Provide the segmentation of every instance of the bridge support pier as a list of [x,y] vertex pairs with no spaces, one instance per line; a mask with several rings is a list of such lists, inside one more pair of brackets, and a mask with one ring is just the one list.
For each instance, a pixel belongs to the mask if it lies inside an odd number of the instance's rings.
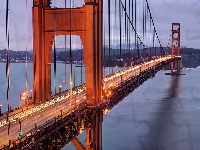
[[103,113],[104,112],[100,111],[96,113],[95,114],[92,121],[91,126],[91,127],[86,129],[86,150],[102,150],[102,127],[103,117]]

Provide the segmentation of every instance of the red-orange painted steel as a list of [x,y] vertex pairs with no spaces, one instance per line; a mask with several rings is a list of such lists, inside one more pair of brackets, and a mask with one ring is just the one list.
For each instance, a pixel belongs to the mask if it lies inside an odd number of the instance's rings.
[[102,0],[85,0],[85,4],[81,7],[75,8],[58,8],[54,9],[47,6],[48,2],[44,0],[34,0],[33,11],[33,47],[34,57],[33,61],[34,75],[33,87],[34,91],[34,98],[37,103],[43,102],[51,98],[51,78],[52,48],[53,41],[55,36],[62,35],[79,35],[82,41],[83,45],[84,58],[84,62],[86,66],[86,91],[87,103],[89,107],[93,107],[101,102],[102,90],[102,27],[103,23],[102,22]]
[[[180,51],[180,23],[172,23],[172,56],[176,56],[180,57],[181,56]],[[180,60],[177,60],[171,63],[171,72],[172,74],[176,73],[179,74],[180,70]]]
[[[55,36],[62,35],[79,35],[82,41],[83,45],[84,59],[84,63],[86,67],[86,102],[88,107],[94,107],[101,102],[102,92],[102,41],[103,36],[102,32],[103,24],[103,0],[85,0],[85,4],[81,7],[75,8],[51,8],[49,5],[49,0],[33,0],[33,10],[32,8],[33,16],[33,72],[33,96],[36,103],[44,102],[51,98],[51,76],[52,50],[52,46]],[[94,149],[102,150],[102,112],[100,112],[94,118],[93,124],[90,128],[90,133],[87,132],[86,138],[87,140],[87,150],[96,150]],[[90,136],[88,135],[93,134]]]

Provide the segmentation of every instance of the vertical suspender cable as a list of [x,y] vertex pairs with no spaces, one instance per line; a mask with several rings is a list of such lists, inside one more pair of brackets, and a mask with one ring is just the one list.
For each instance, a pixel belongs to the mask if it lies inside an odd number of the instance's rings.
[[28,47],[27,49],[28,42],[27,44],[28,40],[28,6],[27,8],[28,3],[27,0],[26,1],[26,92],[28,95]]
[[9,48],[10,50],[9,43],[9,0],[6,0],[6,32],[7,48],[8,48],[7,51],[7,58],[6,67],[6,71],[7,87],[7,104],[8,108],[7,117],[7,122],[9,122],[8,125],[8,142],[10,146],[10,122],[8,118],[9,116],[9,111],[11,110],[10,95],[10,52]]
[[[147,37],[148,39],[147,34],[147,9],[146,11],[147,8],[145,4],[145,40],[146,38],[145,42],[146,40],[147,49],[145,50],[149,49],[148,48],[148,44],[147,46],[148,41]],[[146,57],[146,51],[145,52],[145,59]]]
[[144,15],[145,21],[145,36],[147,33],[147,5],[145,5],[145,17]]
[[75,75],[75,68],[74,70],[74,76],[73,74],[74,78],[73,80],[74,86],[75,87],[76,86],[75,77],[76,73]]
[[[81,85],[83,82],[83,61],[84,63],[83,59],[84,61],[83,52],[83,45],[81,40]],[[84,0],[81,0],[82,5],[84,2]],[[84,19],[84,21],[85,21],[85,20]],[[102,64],[103,64],[103,63],[102,62]]]
[[[64,80],[65,86],[65,90],[67,88],[66,85],[67,81],[66,83],[66,62],[67,64],[66,59],[66,53],[67,49],[66,44],[66,36],[65,34],[65,38],[64,41],[65,39],[64,43],[65,41],[64,45],[65,49],[64,54],[64,59],[65,63],[64,61],[64,66],[65,70],[64,68],[65,74],[64,72],[65,75]],[[66,7],[66,0],[65,1],[65,9]]]
[[149,40],[148,42],[147,40],[148,50],[149,48],[148,52],[148,56],[147,59],[149,59],[150,51],[150,46],[149,46],[151,39],[151,37],[149,33],[150,25],[148,21],[149,17],[149,16],[147,9],[147,5],[146,7],[146,25],[147,23],[146,30],[146,35]]
[[107,61],[106,56],[105,52],[106,54],[105,40],[105,22],[104,20],[103,33],[103,37],[104,35],[103,40],[103,51],[104,49],[103,54],[103,60],[104,66],[103,71],[104,69],[103,73],[103,76],[107,75],[106,74],[106,67]]
[[72,105],[72,56],[71,41],[72,41],[71,38],[72,34],[71,36],[72,22],[72,10],[71,3],[72,5],[71,0],[70,1],[70,114],[71,112],[72,107],[71,109]]
[[[146,32],[146,9],[145,0],[144,2],[144,34],[145,38],[144,41],[145,45],[147,45],[147,41]],[[146,59],[146,52],[144,49],[143,53],[144,51],[143,55],[143,59]],[[148,46],[147,47],[148,49]],[[146,48],[146,50],[147,50],[147,49]]]
[[122,33],[121,20],[121,5],[119,0],[119,18],[120,32],[120,67],[121,65],[121,58],[122,60],[121,55],[121,41],[122,43],[121,39]]
[[110,27],[111,29],[110,24],[110,0],[108,0],[108,46],[109,52],[108,56],[109,54],[108,59],[108,64],[109,70],[108,74],[110,74],[110,66],[111,68],[110,57],[111,57],[110,54],[110,43],[111,45],[110,40],[111,40],[110,37],[111,36],[110,31]]
[[[73,68],[73,66],[72,66],[72,76],[74,76],[74,79],[71,80],[73,81],[74,84],[74,88],[76,84],[76,82],[75,82],[75,72],[76,71],[75,68]],[[73,36],[73,42],[72,42],[75,47],[75,37]],[[73,9],[76,6],[74,5],[74,0],[73,0],[73,5],[72,6]],[[73,75],[73,69],[74,69],[74,75]],[[73,52],[72,52],[72,57],[73,57]],[[72,63],[73,63],[73,60],[72,60]],[[72,58],[72,59],[74,59]],[[72,49],[73,50],[73,49]],[[75,52],[74,52],[75,53]]]
[[[33,48],[33,60],[35,63],[33,63],[33,71],[34,69],[33,74],[33,83],[35,83],[36,79],[35,81],[36,77],[36,63],[37,63],[36,58],[36,51],[35,53]],[[33,97],[34,109],[36,105],[36,88],[34,84],[33,87]],[[34,117],[34,122],[36,127],[36,117]],[[35,4],[33,0],[33,5],[35,8]],[[32,26],[32,30],[34,31],[33,24]],[[33,36],[32,38],[32,46],[33,44]]]
[[83,52],[82,41],[81,44],[81,84],[83,83],[82,79],[83,81],[83,70],[82,72],[83,66]]
[[[33,51],[33,62],[36,62],[34,63],[33,64],[33,83],[35,83],[36,79],[35,81],[36,75],[36,63],[38,63],[34,60],[36,60],[36,55],[32,46]],[[33,87],[33,103],[35,108],[36,102],[36,95],[35,97],[36,93],[36,89],[34,84]],[[33,22],[32,25],[32,32],[34,30],[33,26]],[[33,2],[33,7],[35,7],[34,0]],[[33,36],[32,38],[32,44],[33,46]]]
[[[118,40],[115,39],[115,43],[114,52],[114,58],[115,56],[114,63],[115,67],[116,65],[116,58],[117,60],[116,55],[119,53],[116,52],[117,48],[117,45],[115,44],[119,42],[116,42]],[[115,18],[114,16],[115,20],[114,18],[115,24],[115,29],[114,27],[115,31],[117,29],[116,26],[117,25],[116,22],[117,14],[116,16],[117,11],[116,13],[117,5],[117,4],[116,0],[115,1]]]
[[156,43],[155,38],[156,38],[155,31],[154,29],[154,43],[155,55],[157,57],[156,47]]
[[56,94],[56,51],[55,42],[56,42],[54,38],[54,91]]
[[[134,11],[133,10],[134,10],[134,0],[132,0],[132,7],[131,8],[132,8],[132,24],[134,22]],[[135,53],[135,47],[134,46],[135,46],[135,44],[131,46],[133,46],[132,48],[132,52],[133,54],[132,54],[133,56],[132,57],[133,57],[133,61],[134,61],[135,54],[134,53]],[[132,37],[134,33],[134,31],[132,30]],[[134,41],[133,41],[134,42]],[[134,47],[134,48],[133,47]]]
[[[131,32],[129,31],[130,30],[130,25],[129,23],[129,28],[128,32],[129,34],[128,38],[129,36],[128,40],[129,38],[129,43],[128,41],[129,45],[128,47],[129,49],[129,58],[128,56],[130,62],[131,57],[131,50],[130,52],[131,44],[131,35],[130,37],[131,33],[130,35]],[[131,1],[129,0],[129,18],[131,13],[131,12],[130,8],[131,9],[130,5],[131,7]],[[128,20],[127,19],[127,21],[128,21]]]
[[[56,31],[55,33],[56,29],[56,23],[57,25],[56,18],[56,6],[55,8],[56,4],[56,0],[54,0],[54,86],[55,90],[54,88],[56,94],[56,63],[57,59],[55,58],[57,58],[56,53],[56,33],[55,35]],[[57,107],[55,107],[55,113],[54,111],[55,115],[57,111]],[[55,119],[55,124],[56,122],[56,117],[54,117]],[[37,130],[37,125],[36,128]],[[57,142],[57,139],[56,140]]]
[[[142,16],[143,19],[143,24],[142,22],[143,26],[143,40],[145,43],[145,12],[144,8],[145,10],[144,6],[144,2],[143,1],[143,5],[142,8],[143,6],[142,13],[143,18]],[[142,57],[144,57],[144,48],[142,52]]]
[[144,3],[143,3],[142,16],[143,23],[142,21],[143,29],[143,41],[144,39],[144,32],[145,28],[144,30],[145,26],[144,28],[145,24],[144,21],[145,23],[144,18]]
[[[111,55],[112,57],[111,62],[112,72],[110,73],[113,73],[114,59],[114,49],[113,44],[114,46],[114,41],[113,36],[114,38],[113,34],[114,28],[114,20],[112,15],[111,17],[112,25],[111,23],[112,29],[111,27],[112,31],[111,29],[112,33],[112,45],[111,49],[112,51]],[[113,0],[111,4],[112,6],[113,4]]]
[[[149,34],[151,34],[150,30],[151,31],[152,30],[151,21],[151,16],[149,16],[149,23],[150,25]],[[151,45],[150,47],[150,60],[152,58]],[[148,9],[148,8],[147,7],[147,9]],[[151,42],[150,41],[150,43],[151,43]]]
[[[127,27],[126,16],[124,12],[124,20],[125,18],[124,23],[124,33],[125,31],[124,36],[123,42],[124,41],[123,45],[124,55],[123,62],[124,60],[124,67],[126,63],[126,54],[127,48],[126,43],[127,45],[126,41],[126,37],[127,33],[126,29]],[[126,0],[125,1],[125,7],[124,8],[126,13],[126,8],[127,10],[126,5]],[[123,14],[123,11],[122,12]]]
[[156,56],[155,41],[155,31],[153,29],[153,43],[154,55]]
[[[131,14],[132,20],[131,18],[133,24],[134,20],[133,19],[134,19],[133,14],[134,16],[133,12],[134,14],[133,10],[134,6],[133,0],[131,0]],[[131,48],[132,50],[131,51],[132,55],[131,53],[132,61],[134,61],[134,51],[133,46],[135,46],[131,44]],[[131,34],[132,32],[131,36],[133,40],[133,35],[134,31],[132,30]],[[130,43],[133,43],[134,39],[133,41]],[[131,61],[131,63],[132,63],[132,62]]]
[[[129,37],[128,39],[129,35],[129,31],[128,33],[129,29],[129,27],[128,20],[129,22],[128,18],[126,20],[126,27],[127,25],[126,30],[126,50],[127,50],[129,51],[127,52],[126,53],[126,58],[127,62],[126,60],[126,65],[127,67],[128,59],[127,53],[128,53],[131,52],[127,49],[129,48]],[[125,6],[127,11],[128,11],[127,8],[128,10],[127,4],[126,2],[126,6]],[[125,17],[128,17],[126,15],[125,14]],[[130,18],[130,13],[129,16]],[[125,13],[126,13],[126,12],[125,11]]]
[[[139,62],[140,60],[140,45],[138,41],[138,37],[137,39],[137,46],[138,58]],[[140,14],[139,9],[139,5],[138,8],[138,15],[137,13],[138,17],[138,33],[140,29],[140,24],[139,17],[140,19],[139,14]]]
[[[137,16],[136,13],[137,15],[136,7],[137,9],[136,4],[136,0],[135,1],[135,29],[137,32],[137,22],[136,24],[137,20]],[[136,39],[137,41],[136,36],[136,32],[135,34],[135,49],[137,49],[137,44]],[[138,58],[139,60],[139,57]]]
[[161,44],[160,47],[160,56],[162,56],[163,52],[162,47],[161,49]]
[[[129,45],[129,25],[131,24],[128,24],[128,20],[129,22],[128,18],[127,18],[126,23],[127,21],[126,25],[127,23],[126,33],[127,31],[126,39],[127,47],[126,60],[127,58],[126,66],[129,66],[127,65],[128,63],[129,58],[128,60],[129,55],[128,57],[127,53],[130,54]],[[126,5],[127,10],[128,8],[128,6]],[[128,9],[127,11],[129,12]],[[129,16],[130,18],[130,13]],[[129,5],[129,4],[128,3],[128,5]],[[126,15],[125,16],[127,17]]]
[[[27,0],[26,1],[26,93],[28,96],[28,48],[27,47],[28,43],[27,45],[28,39],[28,35],[27,37],[28,31],[28,9],[27,4],[28,6]],[[19,120],[19,124],[20,126],[19,131],[21,132],[22,131],[21,124],[21,120]],[[29,98],[28,99],[29,101]],[[20,100],[21,102],[21,99]]]
[[[54,91],[56,94],[56,45],[55,47],[56,42],[55,37],[56,39],[55,32],[54,32],[54,33]],[[55,31],[56,27],[56,7],[54,7],[54,31]],[[54,2],[54,6],[55,6],[55,0]]]

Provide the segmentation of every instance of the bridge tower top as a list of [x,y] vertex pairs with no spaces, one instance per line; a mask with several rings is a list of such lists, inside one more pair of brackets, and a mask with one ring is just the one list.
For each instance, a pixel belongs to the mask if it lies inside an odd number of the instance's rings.
[[51,0],[33,0],[33,50],[34,56],[33,63],[34,69],[33,74],[34,78],[33,85],[33,91],[34,102],[38,103],[43,102],[51,98],[51,74],[52,52],[52,47],[55,36],[62,35],[79,35],[83,45],[84,59],[84,63],[86,66],[86,89],[87,105],[90,107],[94,107],[101,102],[102,92],[102,44],[103,12],[103,0],[85,0],[85,4],[81,7],[73,8],[50,8]]

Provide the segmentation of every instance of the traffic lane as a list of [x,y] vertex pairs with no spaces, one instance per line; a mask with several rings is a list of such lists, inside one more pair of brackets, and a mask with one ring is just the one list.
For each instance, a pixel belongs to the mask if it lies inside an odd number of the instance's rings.
[[[35,124],[37,121],[37,125],[40,125],[46,123],[46,121],[47,121],[54,118],[56,116],[61,115],[61,114],[60,110],[64,111],[63,112],[70,109],[70,101],[68,100],[64,102],[54,106],[53,106],[51,110],[50,108],[44,111],[40,112],[37,112],[41,114],[37,114],[26,119],[21,122],[22,129],[23,133],[25,133],[29,131],[34,128],[35,128]],[[16,124],[11,125],[10,130],[10,139],[14,139],[18,137],[18,136],[20,125],[15,123]],[[0,139],[2,139],[0,143],[0,145],[1,145],[8,142],[8,138],[7,129],[3,129],[3,133],[0,135]],[[83,98],[84,94],[83,95],[81,94],[82,95],[78,95],[75,97],[80,99]],[[74,102],[73,100],[73,105],[76,106],[76,99]],[[52,112],[52,109],[55,109],[55,113]],[[35,120],[34,122],[32,121]],[[82,101],[84,101],[83,99]],[[81,100],[80,101],[81,103]]]

